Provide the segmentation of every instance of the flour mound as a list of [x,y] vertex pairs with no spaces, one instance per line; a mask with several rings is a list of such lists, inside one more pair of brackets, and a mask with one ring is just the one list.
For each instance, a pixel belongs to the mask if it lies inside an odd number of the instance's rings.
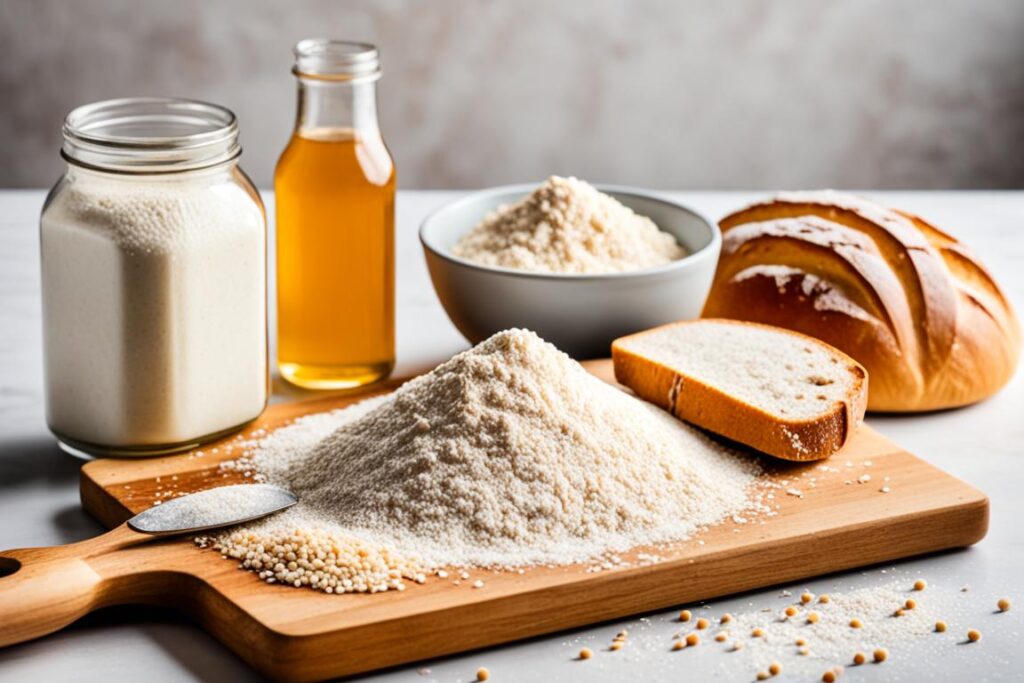
[[[667,414],[591,376],[580,365],[529,331],[511,330],[496,335],[386,396],[280,430],[258,447],[252,460],[262,476],[297,493],[301,505],[267,524],[335,526],[341,533],[421,558],[430,565],[519,566],[540,563],[570,563],[648,543],[681,539],[748,506],[747,489],[759,471],[753,462],[726,449]],[[324,435],[331,420],[338,428]]]
[[685,256],[686,252],[669,233],[663,232],[648,218],[637,214],[610,196],[600,192],[583,180],[553,176],[517,204],[500,206],[459,240],[453,250],[454,255],[485,265],[537,272],[566,273],[600,273],[619,272],[660,266]]

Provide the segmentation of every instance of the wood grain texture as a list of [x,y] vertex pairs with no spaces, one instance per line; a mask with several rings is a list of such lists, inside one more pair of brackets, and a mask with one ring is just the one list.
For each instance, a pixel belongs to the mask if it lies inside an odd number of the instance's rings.
[[[778,494],[779,513],[762,524],[722,524],[689,541],[660,552],[663,562],[589,574],[583,566],[529,569],[524,575],[474,571],[487,584],[480,590],[434,578],[400,593],[337,596],[265,584],[212,551],[200,551],[187,539],[172,539],[122,547],[80,559],[97,576],[87,608],[126,603],[166,605],[188,614],[263,674],[275,679],[310,680],[352,674],[471,649],[868,564],[975,543],[986,534],[989,503],[984,494],[907,453],[866,427],[829,462],[844,472],[820,475],[812,472],[818,464],[771,464],[773,478],[789,481],[804,473],[802,498]],[[223,443],[202,448],[204,455],[189,454],[145,460],[97,460],[82,468],[81,492],[84,508],[112,528],[153,503],[157,493],[169,489],[188,491],[245,480],[241,473],[220,473],[218,466],[227,456]],[[346,405],[352,398],[330,398],[272,406],[249,431],[273,428],[299,415]],[[590,370],[605,379],[611,378],[610,362],[587,363]],[[872,473],[872,484],[844,484],[864,471]],[[882,476],[890,477],[891,494],[879,494]]]

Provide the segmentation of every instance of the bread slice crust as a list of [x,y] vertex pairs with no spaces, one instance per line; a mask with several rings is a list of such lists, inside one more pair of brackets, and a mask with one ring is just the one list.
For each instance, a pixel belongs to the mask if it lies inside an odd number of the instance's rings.
[[[868,375],[861,365],[841,352],[812,337],[767,325],[723,319],[706,319],[674,323],[618,339],[612,345],[613,367],[617,381],[633,390],[636,395],[669,411],[681,419],[734,441],[779,458],[794,461],[811,461],[827,458],[843,446],[862,423],[867,403]],[[843,399],[824,407],[818,415],[810,418],[787,418],[767,411],[706,382],[702,378],[685,374],[664,360],[647,356],[630,348],[630,342],[644,335],[663,334],[678,326],[707,324],[706,322],[762,328],[778,334],[783,341],[797,339],[803,343],[825,349],[852,374],[852,388]]]

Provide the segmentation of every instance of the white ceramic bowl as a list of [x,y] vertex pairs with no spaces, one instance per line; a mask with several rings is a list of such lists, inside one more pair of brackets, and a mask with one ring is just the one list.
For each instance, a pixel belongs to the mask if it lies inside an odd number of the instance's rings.
[[610,356],[610,343],[617,337],[672,321],[696,318],[700,313],[711,285],[722,241],[718,226],[694,210],[643,190],[612,186],[597,187],[638,213],[652,219],[661,230],[671,233],[691,253],[686,257],[657,268],[610,274],[549,274],[478,265],[450,253],[459,238],[499,205],[516,202],[531,192],[537,185],[517,185],[490,189],[467,195],[435,211],[422,222],[420,237],[433,285],[449,317],[462,334],[474,344],[499,331],[515,327],[530,329],[577,359]]

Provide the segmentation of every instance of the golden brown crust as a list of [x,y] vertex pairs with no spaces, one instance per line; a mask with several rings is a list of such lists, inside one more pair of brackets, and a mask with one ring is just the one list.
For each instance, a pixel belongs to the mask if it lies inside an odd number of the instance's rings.
[[[696,378],[683,375],[660,361],[634,352],[627,348],[629,339],[681,325],[701,324],[699,320],[667,325],[616,340],[611,347],[616,381],[632,389],[639,396],[671,412],[681,419],[727,438],[780,458],[797,461],[819,460],[830,456],[842,447],[862,422],[867,402],[868,374],[858,363],[835,349],[828,349],[855,375],[855,388],[845,400],[837,402],[820,416],[812,419],[781,419]],[[819,340],[787,330],[771,328],[778,333],[802,338],[813,344],[823,346]],[[743,325],[753,325],[728,319],[716,322]]]
[[[964,245],[921,218],[848,195],[830,192],[789,193],[731,214],[721,221],[724,237],[720,263],[703,315],[775,324],[820,338],[862,362],[871,376],[870,410],[917,411],[954,407],[978,401],[998,391],[1013,375],[1020,348],[1020,328],[1012,308],[986,269]],[[834,254],[822,257],[821,232],[834,235],[825,247]]]

